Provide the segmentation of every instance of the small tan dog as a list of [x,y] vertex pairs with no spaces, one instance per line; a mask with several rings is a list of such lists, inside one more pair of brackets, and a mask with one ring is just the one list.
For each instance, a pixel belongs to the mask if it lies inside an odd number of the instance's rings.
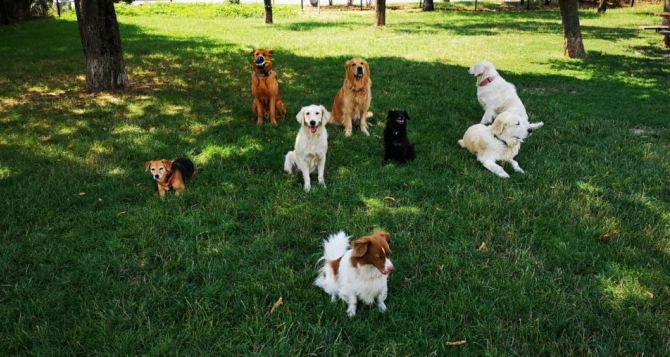
[[278,116],[283,119],[286,117],[286,108],[280,96],[277,74],[273,69],[272,58],[273,60],[273,51],[265,49],[256,49],[253,53],[253,60],[251,80],[251,88],[253,97],[252,110],[256,116],[258,125],[262,125],[264,117],[269,117],[271,125],[277,125],[276,118]]
[[368,111],[370,106],[372,97],[371,86],[372,84],[369,65],[366,61],[360,58],[352,58],[345,63],[345,77],[343,85],[335,97],[331,112],[332,122],[344,126],[345,136],[350,136],[352,133],[353,122],[357,120],[360,121],[360,130],[365,134],[369,136],[367,118],[371,117],[372,113]]
[[195,166],[191,160],[184,158],[178,158],[174,160],[159,160],[147,161],[145,164],[145,171],[151,173],[152,177],[157,183],[159,195],[163,199],[167,191],[174,190],[176,196],[179,196],[181,192],[185,189],[185,181],[191,178],[195,172]]
[[459,145],[477,156],[478,161],[487,169],[502,178],[509,178],[509,176],[501,166],[496,163],[496,161],[504,161],[509,162],[512,166],[513,170],[519,173],[524,173],[523,169],[519,166],[518,162],[514,160],[520,149],[521,144],[530,134],[533,130],[543,126],[542,122],[525,125],[524,122],[525,118],[517,114],[505,111],[498,115],[492,125],[488,126],[481,124],[472,125],[466,131],[462,139],[458,141]]

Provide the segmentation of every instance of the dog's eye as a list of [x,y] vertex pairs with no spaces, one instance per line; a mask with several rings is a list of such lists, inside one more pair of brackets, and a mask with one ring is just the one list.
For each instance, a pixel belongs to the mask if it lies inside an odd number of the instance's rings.
[[310,115],[310,112],[307,112],[306,115]]
[[520,126],[522,124],[519,122],[518,121],[517,126]]
[[151,171],[155,171],[155,168],[151,168]]
[[319,115],[320,113],[319,112],[315,112],[315,115]]
[[159,168],[159,171],[162,171],[163,169],[163,167]]

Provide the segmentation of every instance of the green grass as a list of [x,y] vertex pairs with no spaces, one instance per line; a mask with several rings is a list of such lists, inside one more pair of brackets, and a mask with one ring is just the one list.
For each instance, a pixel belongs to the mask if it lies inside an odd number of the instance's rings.
[[[75,20],[70,16],[0,28],[0,299],[0,350],[7,354],[309,354],[421,355],[438,354],[666,354],[670,346],[670,140],[668,79],[670,68],[658,34],[638,30],[638,26],[657,23],[658,6],[609,10],[603,17],[590,10],[581,13],[587,61],[564,60],[559,12],[389,11],[386,29],[372,28],[373,12],[333,11],[301,13],[293,8],[278,9],[273,26],[264,25],[259,7],[190,7],[117,5],[131,88],[123,94],[82,94],[84,61]],[[331,102],[342,81],[344,60],[353,56],[367,57],[373,73],[372,136],[344,137],[340,127],[331,127],[326,187],[303,193],[301,179],[282,172],[283,155],[292,147],[298,125],[292,118],[302,105]],[[467,67],[482,57],[495,62],[504,76],[516,85],[533,121],[543,120],[546,125],[527,141],[517,159],[527,173],[504,180],[496,178],[455,142],[482,114]],[[359,237],[378,227],[392,232],[396,271],[391,277],[387,314],[362,306],[354,319],[347,318],[343,303],[331,304],[325,294],[312,285],[322,238],[340,229]],[[249,67],[252,47],[272,47],[289,116],[278,128],[255,125],[250,108]],[[143,162],[188,154],[201,169],[182,197],[160,200]],[[417,161],[407,166],[381,166],[383,118],[390,107],[410,111],[409,135],[417,147]],[[272,314],[269,309],[280,296],[286,303]],[[447,341],[468,340],[465,346],[449,347]],[[491,248],[486,254],[476,250],[483,241]],[[608,232],[609,243],[598,240]]]

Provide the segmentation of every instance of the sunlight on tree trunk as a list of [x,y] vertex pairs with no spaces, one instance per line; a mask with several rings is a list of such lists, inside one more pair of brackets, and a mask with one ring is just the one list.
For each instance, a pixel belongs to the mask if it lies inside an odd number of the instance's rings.
[[376,5],[376,25],[379,26],[385,26],[385,9],[386,1],[384,0],[377,0]]
[[599,13],[605,13],[607,9],[607,0],[600,0],[600,2],[597,11]]
[[264,0],[265,10],[266,15],[265,19],[265,23],[268,24],[273,24],[272,4],[271,1],[272,0]]
[[584,59],[586,55],[582,39],[578,11],[578,4],[577,0],[559,0],[559,5],[562,19],[564,39],[564,55],[570,58],[579,58]]
[[422,11],[434,11],[434,1],[432,0],[424,0],[422,6]]
[[86,90],[92,92],[125,89],[128,85],[128,80],[123,58],[120,35],[113,0],[75,0],[75,7],[82,44],[86,60]]

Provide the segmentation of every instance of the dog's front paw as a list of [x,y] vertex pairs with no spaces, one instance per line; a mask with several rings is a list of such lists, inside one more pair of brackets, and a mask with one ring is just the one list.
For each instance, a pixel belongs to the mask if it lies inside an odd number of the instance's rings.
[[311,189],[311,185],[309,184],[305,184],[304,187],[304,191],[306,192],[310,192]]
[[379,302],[377,306],[380,312],[384,313],[387,309],[387,308],[384,302]]
[[361,132],[363,132],[366,136],[370,136],[369,132],[368,132],[367,128],[361,128]]
[[350,137],[352,135],[352,131],[350,130],[345,130],[345,134],[344,132],[345,137]]
[[499,177],[504,178],[508,178],[510,177],[509,174],[508,174],[504,171],[496,173]]
[[347,310],[347,314],[350,318],[355,316],[356,312],[356,307],[352,307],[350,306]]

